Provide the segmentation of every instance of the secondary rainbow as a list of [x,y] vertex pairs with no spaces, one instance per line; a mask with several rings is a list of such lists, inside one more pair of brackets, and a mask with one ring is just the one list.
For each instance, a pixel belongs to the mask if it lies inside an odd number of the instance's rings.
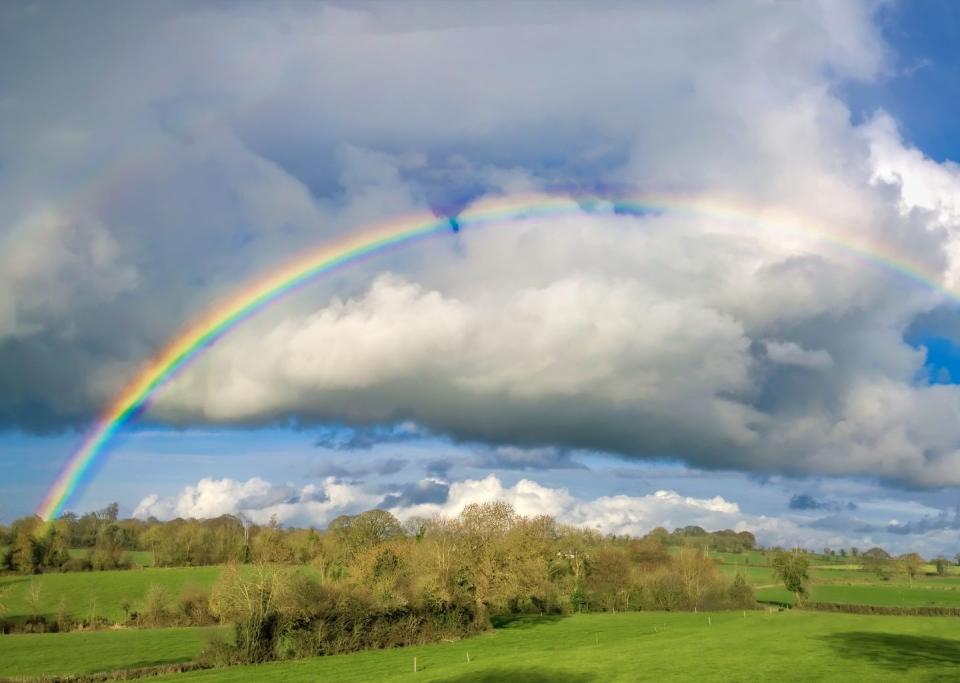
[[144,408],[151,395],[178,371],[202,353],[204,349],[251,316],[326,273],[360,262],[363,258],[411,244],[430,237],[497,224],[507,224],[526,220],[573,217],[587,212],[677,213],[747,223],[766,229],[796,233],[822,241],[847,254],[851,254],[901,274],[957,302],[959,296],[943,286],[939,275],[923,264],[902,255],[899,251],[786,212],[742,204],[727,198],[649,195],[620,198],[590,197],[573,199],[568,195],[527,195],[488,200],[452,220],[424,214],[399,218],[351,234],[288,263],[243,288],[190,325],[141,369],[91,428],[79,448],[69,458],[38,507],[37,514],[46,521],[57,517],[86,480],[116,434]]

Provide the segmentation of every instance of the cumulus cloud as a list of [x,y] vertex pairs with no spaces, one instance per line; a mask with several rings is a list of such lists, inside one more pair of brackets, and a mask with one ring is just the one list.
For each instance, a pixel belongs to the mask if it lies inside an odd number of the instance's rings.
[[[960,483],[960,389],[921,382],[924,356],[903,338],[913,321],[939,306],[941,299],[831,245],[875,245],[949,285],[957,267],[956,167],[923,158],[882,114],[858,128],[837,92],[842,79],[869,80],[884,72],[889,56],[868,1],[716,5],[612,4],[594,8],[530,5],[507,14],[494,5],[285,5],[273,8],[119,6],[104,19],[60,6],[2,8],[0,179],[0,425],[37,430],[84,424],[179,329],[255,275],[372,220],[419,210],[458,216],[459,233],[366,262],[299,293],[223,338],[157,396],[148,417],[173,424],[337,423],[357,428],[358,440],[393,437],[381,426],[403,424],[487,447],[527,469],[574,461],[529,455],[595,450],[633,458],[676,458],[706,469],[865,475],[919,487]],[[741,205],[741,219],[723,211],[631,214],[577,204],[575,191],[614,186],[681,193],[709,206]],[[562,219],[519,215],[497,228],[471,230],[470,222],[496,194],[570,189],[569,210]],[[531,485],[516,500],[561,504]]]
[[700,498],[664,489],[641,495],[620,495],[586,498],[575,496],[566,487],[552,487],[524,478],[509,486],[495,475],[449,483],[430,478],[400,486],[380,494],[329,478],[320,486],[309,485],[298,489],[284,485],[274,485],[256,477],[243,483],[229,479],[204,479],[173,497],[146,496],[137,507],[135,517],[208,517],[223,514],[241,514],[262,524],[273,516],[285,523],[324,526],[339,514],[351,514],[374,507],[385,508],[402,520],[414,517],[456,517],[468,504],[498,501],[509,503],[522,516],[550,515],[565,523],[590,528],[605,534],[643,535],[658,526],[672,529],[693,524],[711,530],[728,529],[752,531],[764,546],[840,547],[882,545],[895,552],[920,549],[926,552],[947,552],[960,538],[956,515],[928,515],[912,523],[878,524],[839,513],[812,520],[758,515],[745,512],[737,502],[720,496]]
[[334,477],[327,477],[321,485],[309,484],[300,488],[272,484],[258,477],[242,482],[227,478],[221,479],[205,478],[194,484],[186,487],[175,497],[161,497],[153,493],[141,500],[134,510],[134,516],[142,518],[155,517],[159,519],[184,518],[209,518],[227,514],[242,515],[258,524],[264,524],[274,517],[282,523],[324,525],[340,514],[362,511],[375,505],[381,497],[363,491],[353,485],[339,481]]

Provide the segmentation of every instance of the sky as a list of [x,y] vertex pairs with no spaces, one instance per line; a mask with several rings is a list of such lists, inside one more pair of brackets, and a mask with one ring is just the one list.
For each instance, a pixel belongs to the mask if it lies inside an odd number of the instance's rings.
[[[31,513],[105,406],[177,332],[245,285],[306,252],[399,216],[422,212],[463,226],[439,238],[380,254],[315,281],[230,331],[154,393],[146,409],[114,440],[66,507],[83,512],[118,500],[123,514],[164,518],[242,513],[254,520],[323,526],[336,516],[379,506],[401,517],[457,514],[467,503],[496,499],[608,533],[642,534],[658,526],[751,529],[764,544],[888,549],[951,556],[960,551],[960,122],[957,116],[960,16],[954,2],[691,2],[601,3],[4,3],[0,13],[0,522]],[[489,229],[471,229],[466,218],[501,198],[521,194],[566,203],[561,217],[518,213]],[[723,211],[618,211],[582,198],[666,194],[682,205],[739,206],[737,216]]]

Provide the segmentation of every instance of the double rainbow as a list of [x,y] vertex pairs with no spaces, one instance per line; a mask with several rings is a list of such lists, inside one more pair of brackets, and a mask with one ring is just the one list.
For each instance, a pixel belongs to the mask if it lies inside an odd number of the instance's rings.
[[190,325],[140,370],[90,429],[80,447],[69,458],[38,507],[37,514],[46,521],[57,517],[83,484],[91,478],[94,467],[118,431],[141,411],[152,394],[178,371],[202,353],[205,348],[251,316],[326,273],[357,263],[367,257],[454,231],[518,220],[576,216],[592,204],[613,211],[632,213],[676,213],[718,218],[809,235],[838,249],[901,274],[956,301],[958,296],[944,287],[937,273],[889,248],[788,213],[768,210],[713,198],[647,195],[623,199],[593,198],[573,200],[567,196],[511,196],[486,202],[454,220],[425,214],[396,219],[353,234],[292,261],[248,285]]

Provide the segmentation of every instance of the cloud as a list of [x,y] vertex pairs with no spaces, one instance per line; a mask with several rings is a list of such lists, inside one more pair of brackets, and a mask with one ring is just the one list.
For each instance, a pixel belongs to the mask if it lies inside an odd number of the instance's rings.
[[566,487],[550,487],[524,477],[510,486],[493,474],[481,479],[469,479],[448,483],[430,478],[392,488],[386,494],[327,478],[321,486],[310,485],[300,488],[271,484],[257,477],[241,483],[230,479],[204,479],[169,498],[152,495],[145,497],[136,508],[136,517],[201,517],[241,513],[261,524],[275,515],[282,523],[324,526],[339,514],[351,514],[375,507],[388,510],[403,521],[412,517],[457,516],[468,504],[495,501],[509,502],[522,516],[551,515],[564,523],[591,528],[605,534],[642,535],[659,526],[671,529],[695,524],[709,530],[729,529],[752,531],[764,546],[821,548],[880,545],[896,553],[917,550],[926,554],[947,553],[960,539],[955,515],[927,516],[913,523],[877,524],[839,512],[812,521],[746,513],[738,502],[722,496],[702,497],[683,495],[669,488],[638,495],[617,495],[586,498],[573,495]]
[[414,423],[408,421],[397,425],[377,425],[366,427],[349,427],[331,428],[324,430],[315,442],[315,446],[335,450],[367,450],[384,443],[399,443],[421,440],[429,436],[427,432]]
[[425,464],[425,470],[428,477],[440,479],[445,479],[453,466],[453,463],[448,460],[438,459],[430,459]]
[[402,458],[387,458],[382,460],[369,463],[365,466],[345,467],[332,463],[326,463],[315,472],[315,476],[357,479],[370,475],[387,476],[397,474],[408,466],[409,461]]
[[507,446],[502,446],[495,448],[482,450],[466,460],[465,464],[470,467],[482,469],[527,470],[564,469],[588,469],[585,465],[573,459],[573,454],[566,450],[554,448],[541,448],[525,449]]
[[844,504],[834,501],[819,500],[808,494],[796,494],[791,497],[788,507],[792,510],[828,510],[832,511],[851,510],[855,510],[859,507],[852,500]]
[[[285,5],[277,7],[119,7],[106,18],[65,7],[2,8],[0,125],[0,427],[40,431],[84,426],[180,328],[278,264],[375,221],[420,210],[457,218],[460,232],[363,262],[297,293],[221,339],[158,394],[145,418],[175,425],[343,424],[354,430],[342,440],[321,438],[325,447],[361,448],[398,437],[391,424],[493,448],[497,462],[527,469],[573,462],[561,453],[598,450],[633,459],[675,458],[700,468],[772,473],[870,476],[905,486],[960,485],[960,388],[920,382],[924,354],[903,340],[907,329],[943,301],[835,245],[875,245],[950,285],[957,269],[956,167],[930,160],[908,145],[883,113],[859,127],[838,95],[844,79],[871,80],[884,73],[891,59],[869,2],[800,2],[763,6],[639,4],[527,6],[506,14],[497,5]],[[709,206],[744,205],[745,221],[727,211],[622,213],[579,205],[573,190],[563,219],[518,215],[498,228],[470,229],[470,219],[503,192],[614,186],[686,195]]]
[[404,508],[426,504],[437,504],[447,501],[450,487],[447,483],[434,479],[425,479],[402,487],[399,491],[391,492],[381,501],[380,505],[385,508]]
[[325,525],[339,514],[361,511],[374,506],[381,498],[362,491],[354,485],[340,482],[334,477],[327,477],[320,486],[309,484],[298,489],[287,485],[275,485],[255,476],[243,483],[229,478],[220,479],[204,478],[195,485],[185,487],[177,496],[166,498],[153,494],[147,496],[136,506],[133,515],[140,518],[155,517],[167,520],[174,517],[191,518],[206,518],[229,514],[240,514],[259,524],[265,524],[275,516],[281,523]]
[[824,369],[833,366],[833,360],[829,353],[821,349],[813,350],[804,349],[794,342],[779,342],[772,340],[764,340],[764,345],[768,359],[775,363],[813,369]]

